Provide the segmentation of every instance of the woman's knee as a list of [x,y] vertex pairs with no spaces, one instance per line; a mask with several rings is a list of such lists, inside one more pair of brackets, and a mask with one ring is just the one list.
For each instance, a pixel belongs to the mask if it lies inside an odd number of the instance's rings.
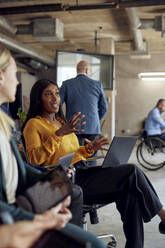
[[132,171],[136,172],[136,174],[141,174],[142,173],[143,175],[143,171],[135,164],[129,164],[130,167]]
[[137,165],[135,164],[128,164],[132,171],[133,169],[134,171],[138,169]]
[[141,171],[136,164],[124,164],[126,165],[121,165],[121,174],[122,174],[128,177],[128,176],[133,175],[135,175],[141,173]]
[[131,171],[135,171],[140,170],[136,164],[132,164],[128,163],[129,164],[126,164],[128,169]]

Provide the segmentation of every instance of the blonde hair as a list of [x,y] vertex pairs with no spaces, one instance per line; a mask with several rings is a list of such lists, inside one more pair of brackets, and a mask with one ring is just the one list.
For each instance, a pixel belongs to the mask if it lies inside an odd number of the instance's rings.
[[10,139],[11,135],[11,127],[15,127],[13,126],[15,125],[13,120],[3,111],[0,109],[0,130],[3,130],[8,140]]
[[5,71],[5,70],[8,66],[10,62],[11,54],[9,50],[3,47],[0,47],[0,71]]
[[[11,127],[15,126],[14,125],[14,121],[6,114],[0,109],[0,129],[3,130],[7,138],[10,139],[11,135]],[[0,48],[0,72],[5,71],[8,66],[10,62],[11,54],[9,50],[5,48],[1,47]]]

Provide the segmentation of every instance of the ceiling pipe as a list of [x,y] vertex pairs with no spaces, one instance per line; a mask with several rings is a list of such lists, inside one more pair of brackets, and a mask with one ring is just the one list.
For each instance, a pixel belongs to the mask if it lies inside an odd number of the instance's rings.
[[[0,3],[4,3],[8,2],[12,3],[10,2],[14,3],[12,2],[19,2],[17,1],[22,2],[27,2],[28,0],[0,0]],[[42,1],[40,0],[29,0],[31,1]]]
[[138,29],[141,25],[140,18],[139,20],[137,9],[135,8],[126,8],[126,10],[128,17],[130,27],[133,34],[134,42],[135,51],[145,51],[146,49],[144,41],[143,42],[142,31],[139,29]]
[[17,27],[10,22],[8,21],[10,20],[8,20],[2,16],[0,16],[0,28],[1,28],[13,34],[16,34],[17,28]]
[[165,4],[164,0],[146,0],[142,1],[136,0],[131,1],[129,0],[114,0],[107,3],[98,4],[78,5],[72,5],[74,6],[66,5],[62,5],[61,3],[51,4],[38,4],[34,5],[22,6],[6,7],[0,8],[0,14],[2,15],[21,14],[29,13],[46,12],[66,11],[75,11],[88,10],[101,9],[120,8],[140,7],[146,6],[150,6],[165,5]]
[[142,0],[144,1],[138,0],[131,0],[133,1],[127,0],[119,0],[119,7],[122,8],[138,7],[154,6],[163,5],[165,5],[165,4],[164,0]]
[[52,58],[48,56],[44,55],[39,52],[36,52],[36,50],[23,44],[20,42],[8,37],[9,36],[3,35],[5,34],[0,34],[0,43],[7,47],[9,49],[13,51],[24,55],[40,62],[51,67],[54,67],[55,65],[55,60]]
[[16,60],[16,65],[19,67],[24,69],[30,73],[35,74],[36,72],[37,71],[33,69],[27,65],[24,64]]

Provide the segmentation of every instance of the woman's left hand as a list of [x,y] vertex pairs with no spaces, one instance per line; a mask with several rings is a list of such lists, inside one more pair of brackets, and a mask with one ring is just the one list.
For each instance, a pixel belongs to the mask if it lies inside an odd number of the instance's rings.
[[80,121],[85,118],[85,115],[81,115],[81,112],[76,113],[68,122],[67,122],[60,128],[55,132],[57,136],[62,136],[75,132],[83,133],[84,131],[84,129],[77,129],[77,127],[85,125],[87,123],[84,121]]
[[94,151],[99,150],[103,150],[108,151],[108,149],[103,147],[105,145],[109,145],[109,142],[107,138],[105,138],[102,134],[101,136],[92,141],[88,140],[89,139],[84,139],[85,141],[88,145],[88,147],[89,149]]
[[73,174],[73,170],[70,168],[68,168],[67,171],[67,175],[70,179],[71,178]]

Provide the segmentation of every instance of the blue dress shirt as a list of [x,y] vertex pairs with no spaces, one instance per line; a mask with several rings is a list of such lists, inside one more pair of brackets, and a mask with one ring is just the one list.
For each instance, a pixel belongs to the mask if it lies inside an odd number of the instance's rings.
[[85,115],[86,126],[80,126],[79,128],[84,130],[83,134],[101,134],[100,123],[100,121],[103,117],[107,111],[108,108],[102,85],[99,81],[96,81],[90,78],[85,74],[78,74],[77,77],[64,81],[60,89],[61,103],[65,102],[66,104],[66,119],[69,120],[75,113],[80,112]]
[[146,120],[145,125],[145,130],[146,130],[148,135],[161,135],[162,133],[162,129],[165,129],[165,121],[162,119],[160,110],[156,107],[152,110],[151,110]]

